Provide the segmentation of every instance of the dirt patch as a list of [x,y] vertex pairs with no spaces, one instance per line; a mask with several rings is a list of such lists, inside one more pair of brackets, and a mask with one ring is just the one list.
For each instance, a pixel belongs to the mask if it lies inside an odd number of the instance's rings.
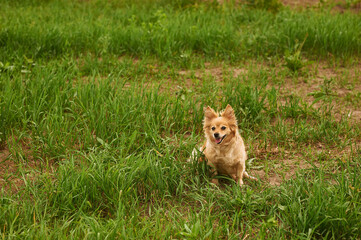
[[[289,72],[282,62],[278,62],[276,65],[265,62],[256,62],[246,63],[243,67],[226,66],[211,66],[211,64],[205,64],[205,69],[183,70],[178,72],[179,76],[183,78],[182,84],[184,89],[195,89],[201,85],[200,82],[211,79],[217,82],[221,83],[231,78],[241,78],[246,81],[254,82],[258,77],[259,72],[267,73],[269,82],[267,89],[274,87],[280,91],[280,104],[286,104],[288,97],[292,95],[300,97],[304,102],[316,109],[322,106],[322,101],[318,101],[320,96],[328,97],[327,101],[332,101],[334,115],[338,120],[346,116],[349,117],[352,123],[357,123],[360,119],[360,111],[358,107],[361,103],[361,64],[357,63],[347,66],[336,66],[324,61],[315,61],[317,62],[307,61],[310,63],[303,68],[299,74],[293,74]],[[174,89],[176,92],[180,89]]]
[[[239,67],[225,66],[221,67],[217,66],[212,66],[208,63],[205,63],[205,68],[203,69],[189,70],[182,70],[178,72],[179,75],[184,77],[187,81],[191,80],[192,78],[196,78],[200,80],[204,80],[209,77],[213,78],[216,82],[220,82],[224,81],[225,78],[229,78],[230,77],[235,78],[239,77],[246,76],[249,74],[249,69],[244,67]],[[253,64],[251,65],[256,64],[253,68],[257,68],[258,69],[262,67],[262,64],[258,63],[250,63]]]
[[[247,74],[249,70],[245,68],[241,67],[241,68],[234,67],[227,65],[219,66],[221,65],[214,65],[210,63],[206,62],[208,63],[204,63],[204,68],[202,69],[188,70],[182,70],[177,73],[182,76],[193,76],[199,78],[204,78],[208,76],[210,76],[216,79],[216,81],[221,81],[221,80],[223,76],[227,76],[238,77]],[[246,65],[251,65],[256,67],[260,67],[263,65],[255,61],[248,61],[250,62]]]
[[313,0],[282,0],[280,1],[284,4],[282,5],[288,6],[292,8],[302,9],[313,8],[324,8],[332,10],[332,12],[335,12],[342,13],[346,11],[349,11],[353,13],[359,13],[361,10],[361,3],[360,1],[356,1],[352,3],[350,1],[344,0],[331,0],[327,1]]
[[301,7],[305,8],[315,6],[316,6],[321,2],[318,0],[283,0],[281,1],[284,5],[292,7]]
[[[305,158],[301,156],[294,156],[287,159],[280,159],[270,162],[269,170],[267,172],[264,170],[255,170],[249,169],[248,172],[252,175],[258,177],[262,181],[274,186],[279,186],[283,182],[292,178],[296,177],[298,171],[306,169],[312,169],[313,166],[303,159]],[[319,167],[320,163],[313,163]]]
[[[276,75],[280,75],[283,80],[281,85],[279,85],[280,96],[286,99],[281,99],[280,103],[285,103],[288,96],[294,95],[299,97],[306,103],[316,109],[322,106],[322,101],[317,101],[321,98],[328,101],[334,106],[332,111],[337,120],[339,120],[345,116],[349,117],[352,123],[356,123],[360,120],[359,113],[359,102],[361,105],[361,83],[360,64],[354,64],[353,66],[341,67],[331,66],[325,62],[318,62],[318,63],[310,65],[304,68],[303,73],[294,76],[290,73],[283,78],[280,72],[285,70],[276,70]],[[270,86],[278,85],[276,83],[270,82]],[[277,68],[282,69],[282,65]]]
[[360,110],[356,110],[354,111],[349,113],[348,116],[353,119],[357,122],[359,122],[360,124],[361,120],[361,112]]
[[282,150],[277,147],[270,147],[266,149],[260,147],[259,143],[252,143],[254,148],[252,151],[248,151],[250,158],[256,158],[247,170],[250,175],[257,177],[262,182],[272,185],[277,186],[288,180],[296,177],[299,171],[312,171],[315,167],[318,168],[322,167],[324,170],[334,174],[342,170],[340,167],[340,162],[346,162],[349,157],[358,153],[359,149],[361,149],[361,140],[359,143],[355,143],[351,146],[347,146],[342,148],[338,147],[325,147],[322,143],[318,143],[310,145],[295,145],[286,150],[282,148]]
[[217,81],[221,81],[223,74],[223,70],[221,67],[217,67],[215,68],[211,68],[192,70],[183,70],[179,71],[179,75],[184,76],[187,78],[195,77],[198,79],[202,79],[208,77],[214,77]]
[[346,11],[349,11],[356,14],[361,12],[361,3],[359,2],[360,3],[349,4],[345,1],[342,2],[338,4],[332,9],[333,11],[342,13]]
[[8,149],[6,148],[0,152],[0,189],[4,189],[5,191],[6,192],[11,191],[9,192],[13,192],[20,188],[24,183],[22,179],[20,178],[19,173],[19,169],[16,163],[10,159],[11,155]]
[[[285,180],[287,180],[295,176],[297,172],[301,169],[307,169],[312,167],[312,165],[306,161],[303,160],[303,156],[300,154],[290,154],[290,152],[284,150],[281,152],[278,147],[274,147],[268,150],[260,149],[255,150],[255,154],[262,162],[262,159],[267,159],[268,163],[268,170],[254,170],[250,169],[249,172],[261,179],[261,181],[267,182],[271,185],[279,185]],[[262,163],[265,164],[265,162]]]
[[49,162],[52,170],[49,170],[49,166],[43,162],[39,160],[34,159],[33,154],[29,147],[23,142],[21,142],[20,145],[22,149],[21,150],[25,160],[16,158],[13,153],[17,150],[10,151],[7,147],[4,150],[0,151],[0,190],[11,194],[15,194],[25,186],[25,182],[31,182],[36,180],[41,173],[45,171],[53,171],[51,166],[54,166],[54,162]]
[[[284,6],[289,7],[293,9],[298,9],[300,10],[312,8],[315,9],[328,9],[335,13],[342,13],[348,11],[352,13],[357,13],[361,12],[361,1],[357,1],[339,0],[324,0],[326,1],[318,0],[280,0],[280,1]],[[228,3],[231,1],[227,0],[218,0],[216,1],[220,4]],[[247,1],[241,0],[236,0],[238,1],[234,1],[238,4],[243,4],[247,3]],[[211,2],[213,1],[205,0],[205,2]]]

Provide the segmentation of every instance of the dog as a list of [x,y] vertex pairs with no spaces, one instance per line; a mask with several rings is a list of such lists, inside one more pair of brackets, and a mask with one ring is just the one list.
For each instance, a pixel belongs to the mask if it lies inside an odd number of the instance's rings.
[[[256,180],[256,178],[249,175],[246,171],[246,167],[245,162],[247,158],[244,142],[239,132],[237,121],[233,108],[228,104],[224,111],[219,114],[210,107],[204,108],[204,116],[203,127],[206,140],[204,144],[200,149],[204,154],[207,160],[207,164],[213,168],[213,176],[220,174],[227,175],[233,178],[239,186],[243,186],[243,177],[245,177]],[[218,180],[213,178],[212,182],[218,185]]]

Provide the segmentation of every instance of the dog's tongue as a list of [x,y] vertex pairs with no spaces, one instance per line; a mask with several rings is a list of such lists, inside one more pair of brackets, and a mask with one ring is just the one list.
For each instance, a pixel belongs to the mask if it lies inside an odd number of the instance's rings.
[[217,139],[215,139],[215,140],[217,144],[221,142],[221,138]]

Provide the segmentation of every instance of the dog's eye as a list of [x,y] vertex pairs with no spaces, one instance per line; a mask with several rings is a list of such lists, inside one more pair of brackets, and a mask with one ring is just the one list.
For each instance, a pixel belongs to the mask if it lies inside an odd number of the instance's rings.
[[210,128],[214,131],[216,128],[214,127]]
[[221,129],[224,130],[227,128],[224,126],[222,126]]

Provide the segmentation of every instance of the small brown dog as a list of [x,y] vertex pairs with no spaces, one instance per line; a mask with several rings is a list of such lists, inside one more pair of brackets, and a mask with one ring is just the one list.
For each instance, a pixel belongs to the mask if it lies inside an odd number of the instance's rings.
[[[214,168],[214,174],[221,174],[228,175],[234,179],[240,186],[243,184],[243,177],[245,177],[257,180],[257,179],[248,175],[245,163],[247,156],[243,140],[239,133],[236,119],[233,108],[229,105],[227,105],[226,109],[219,114],[208,106],[204,111],[205,116],[204,121],[204,129],[206,140],[205,144],[199,150],[204,153],[208,161],[207,164]],[[214,179],[213,183],[218,183],[217,179]]]

